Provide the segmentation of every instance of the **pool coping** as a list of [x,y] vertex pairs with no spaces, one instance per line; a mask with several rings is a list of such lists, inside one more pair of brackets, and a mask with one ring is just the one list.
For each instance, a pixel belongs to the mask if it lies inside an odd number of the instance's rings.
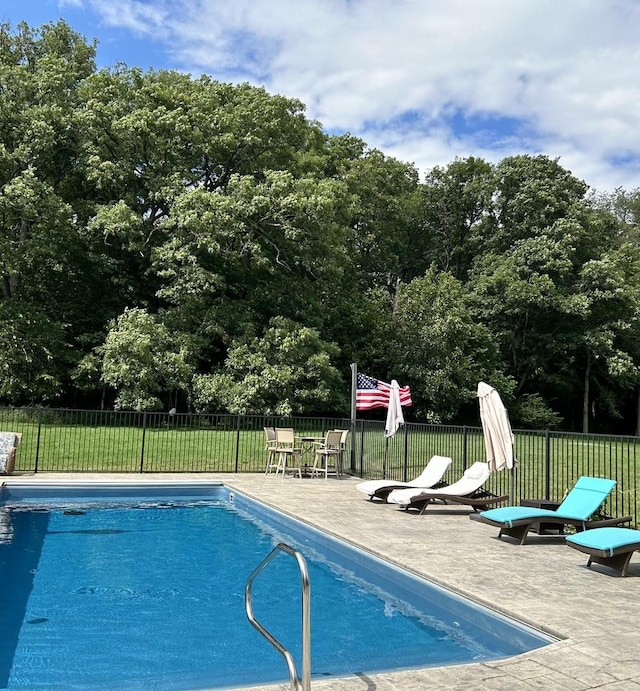
[[[357,689],[383,691],[431,688],[446,689],[585,689],[640,690],[640,565],[637,558],[630,563],[629,574],[625,579],[604,567],[587,568],[585,556],[568,548],[556,538],[532,537],[528,544],[521,547],[508,539],[498,540],[496,528],[469,519],[470,511],[459,507],[430,508],[424,516],[410,515],[394,506],[371,503],[355,490],[356,479],[319,479],[276,478],[257,474],[157,474],[127,475],[50,473],[2,477],[2,482],[127,484],[168,483],[223,484],[265,504],[478,603],[563,639],[558,642],[505,660],[337,678],[313,681],[313,688],[331,691]],[[288,688],[288,685],[251,686],[252,691]]]

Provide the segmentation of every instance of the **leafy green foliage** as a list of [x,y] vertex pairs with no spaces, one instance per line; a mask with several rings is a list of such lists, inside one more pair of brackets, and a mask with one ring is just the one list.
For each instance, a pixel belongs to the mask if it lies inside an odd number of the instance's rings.
[[179,404],[204,410],[287,414],[348,413],[349,363],[381,378],[397,378],[412,388],[415,416],[441,422],[476,414],[475,390],[479,379],[491,382],[507,400],[515,422],[530,425],[607,425],[624,418],[640,399],[639,190],[587,197],[587,185],[547,156],[511,156],[495,165],[472,156],[429,171],[422,183],[413,165],[386,156],[350,134],[331,136],[305,117],[303,103],[248,85],[221,84],[208,77],[116,66],[96,71],[94,47],[62,21],[39,28],[0,26],[0,401],[10,403],[75,402],[80,392],[94,406],[112,389],[117,408],[156,409]]
[[102,381],[117,390],[115,409],[150,410],[160,409],[164,406],[160,395],[164,392],[187,388],[192,374],[187,352],[163,324],[143,310],[135,308],[124,312],[112,326],[103,346],[97,349],[102,358]]
[[11,400],[15,404],[32,404],[44,401],[49,402],[58,400],[62,392],[65,366],[69,361],[69,354],[61,325],[50,318],[45,311],[31,305],[12,300],[0,302],[0,398]]
[[463,285],[448,273],[439,273],[432,267],[423,278],[414,280],[400,292],[395,317],[405,379],[412,382],[420,412],[433,422],[446,422],[455,417],[464,402],[475,399],[478,381],[483,379],[503,384],[502,392],[511,388],[501,375],[498,365],[497,350],[488,328],[475,321],[467,304]]
[[200,411],[226,410],[241,414],[290,415],[299,414],[306,410],[346,412],[349,403],[345,394],[340,395],[341,374],[330,362],[338,352],[337,346],[322,341],[317,331],[280,317],[272,318],[264,337],[245,343],[236,341],[230,349],[223,374],[199,375],[194,380],[194,403]]

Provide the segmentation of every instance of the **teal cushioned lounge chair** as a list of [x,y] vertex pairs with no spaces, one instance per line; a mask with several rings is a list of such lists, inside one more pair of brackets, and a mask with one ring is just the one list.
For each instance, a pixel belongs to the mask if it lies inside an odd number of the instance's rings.
[[566,537],[566,541],[569,546],[589,555],[587,566],[590,567],[592,563],[599,563],[620,571],[622,577],[626,576],[629,563],[633,552],[640,549],[640,530],[617,527],[600,527]]
[[521,545],[525,543],[527,535],[534,523],[540,522],[574,526],[579,531],[607,525],[615,525],[631,521],[631,516],[601,520],[590,520],[598,511],[616,485],[616,481],[608,479],[581,476],[556,510],[519,506],[510,506],[492,509],[478,513],[477,519],[500,528],[499,538],[505,535],[518,539]]

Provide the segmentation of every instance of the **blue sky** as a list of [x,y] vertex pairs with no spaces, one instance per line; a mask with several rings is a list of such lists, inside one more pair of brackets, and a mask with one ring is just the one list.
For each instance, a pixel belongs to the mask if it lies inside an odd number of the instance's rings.
[[270,92],[298,98],[306,105],[308,117],[320,121],[328,133],[350,132],[384,153],[415,164],[421,173],[471,155],[497,162],[508,155],[546,153],[599,192],[640,189],[640,3],[636,0],[345,0],[0,0],[0,19],[14,25],[23,19],[33,27],[62,18],[88,39],[98,38],[98,62],[101,67],[121,62],[146,69],[174,69],[227,82],[248,82],[265,87]]

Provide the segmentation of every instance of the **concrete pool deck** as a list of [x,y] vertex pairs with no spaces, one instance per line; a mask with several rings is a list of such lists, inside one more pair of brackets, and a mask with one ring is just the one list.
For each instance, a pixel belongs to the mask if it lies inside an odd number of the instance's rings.
[[[455,591],[552,634],[562,639],[541,649],[502,661],[368,675],[359,674],[346,678],[313,680],[311,688],[326,691],[416,691],[424,689],[479,691],[500,689],[514,691],[540,689],[577,690],[640,691],[640,555],[633,556],[626,579],[604,566],[586,567],[587,556],[566,546],[562,538],[531,536],[527,545],[521,546],[509,538],[497,539],[498,529],[470,519],[469,507],[431,505],[424,515],[410,514],[393,505],[370,502],[354,488],[359,479],[317,479],[277,478],[260,474],[165,474],[123,475],[49,473],[3,477],[3,482],[48,481],[78,482],[103,480],[120,482],[217,481]],[[289,689],[288,684],[253,687],[254,691]]]

